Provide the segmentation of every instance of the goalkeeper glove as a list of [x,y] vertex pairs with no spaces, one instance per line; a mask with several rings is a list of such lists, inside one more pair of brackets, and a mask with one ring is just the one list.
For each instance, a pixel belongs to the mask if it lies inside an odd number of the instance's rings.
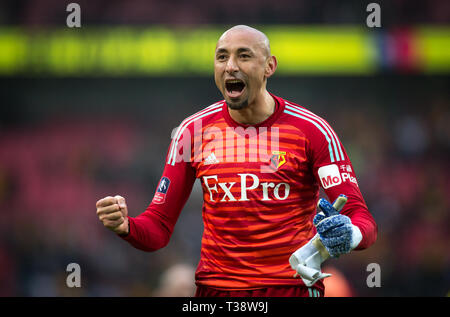
[[[362,239],[362,234],[357,226],[353,225],[349,217],[338,213],[342,209],[343,205],[334,207],[325,199],[320,199],[318,205],[318,206],[321,211],[314,217],[313,222],[316,228],[321,241],[332,258],[336,258],[353,250],[359,243]],[[346,198],[344,202],[345,205]]]

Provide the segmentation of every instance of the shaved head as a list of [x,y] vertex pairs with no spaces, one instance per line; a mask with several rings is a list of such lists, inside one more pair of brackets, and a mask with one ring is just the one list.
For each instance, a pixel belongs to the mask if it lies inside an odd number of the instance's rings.
[[261,48],[266,58],[267,57],[271,56],[270,45],[268,37],[262,32],[256,29],[246,25],[236,25],[224,32],[218,41],[216,48],[222,40],[229,36],[239,33],[245,34],[253,40],[255,44]]
[[235,110],[244,109],[250,105],[261,104],[267,99],[271,98],[269,94],[266,90],[266,84],[267,80],[275,71],[277,63],[275,57],[271,55],[269,41],[268,37],[262,32],[254,28],[244,25],[237,25],[225,31],[218,40],[215,51],[214,74],[216,85],[223,95],[229,108]]

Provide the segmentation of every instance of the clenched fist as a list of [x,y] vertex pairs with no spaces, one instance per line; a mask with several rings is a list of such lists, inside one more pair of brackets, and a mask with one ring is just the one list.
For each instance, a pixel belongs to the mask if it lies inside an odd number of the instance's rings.
[[125,200],[122,196],[109,196],[99,200],[96,204],[97,210],[97,215],[105,227],[120,235],[126,235],[129,233],[128,220],[128,212]]

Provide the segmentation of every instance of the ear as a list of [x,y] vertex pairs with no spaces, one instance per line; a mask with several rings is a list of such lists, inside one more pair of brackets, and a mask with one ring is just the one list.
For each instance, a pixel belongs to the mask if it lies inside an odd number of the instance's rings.
[[265,77],[268,78],[272,76],[275,72],[277,68],[277,60],[275,56],[271,56],[267,59],[266,64],[265,73]]

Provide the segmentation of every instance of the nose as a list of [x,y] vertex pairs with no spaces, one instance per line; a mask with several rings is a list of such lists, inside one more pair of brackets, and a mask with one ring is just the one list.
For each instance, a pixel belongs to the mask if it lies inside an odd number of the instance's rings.
[[232,74],[238,71],[239,70],[238,66],[234,57],[230,57],[227,62],[226,67],[226,72],[230,74]]

